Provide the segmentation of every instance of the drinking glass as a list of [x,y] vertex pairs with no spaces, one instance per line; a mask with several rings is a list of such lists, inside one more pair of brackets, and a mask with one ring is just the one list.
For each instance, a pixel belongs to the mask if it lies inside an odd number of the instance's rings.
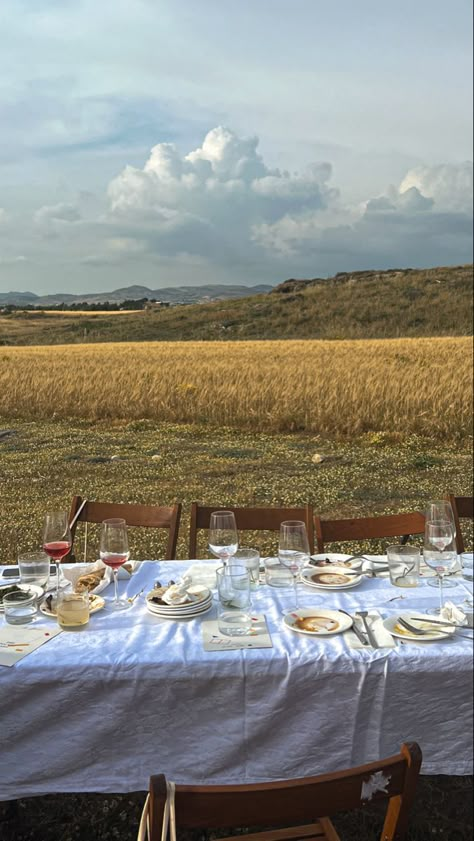
[[125,519],[113,518],[102,521],[100,540],[100,559],[108,566],[112,568],[114,579],[114,601],[109,601],[105,604],[108,609],[123,610],[130,608],[131,604],[127,601],[119,598],[118,593],[118,570],[129,558],[130,554],[128,544],[127,526]]
[[[439,499],[429,502],[425,509],[425,517],[427,522],[432,521],[448,521],[452,525],[454,541],[456,537],[456,527],[452,505],[448,500]],[[427,579],[428,585],[432,587],[440,587],[440,579],[436,577]],[[443,581],[443,588],[451,588],[456,586],[455,582],[448,579]]]
[[280,533],[278,555],[280,563],[290,571],[293,578],[295,609],[298,609],[297,582],[300,573],[305,563],[309,561],[310,550],[306,528],[304,521],[283,521],[280,526]]
[[401,587],[416,587],[418,584],[420,557],[420,550],[418,547],[405,544],[388,546],[386,551],[389,570],[390,580],[393,585]]
[[208,541],[208,547],[211,552],[222,561],[223,565],[225,566],[230,556],[234,554],[238,547],[238,535],[234,513],[230,511],[217,511],[212,513],[211,512]]
[[443,596],[443,579],[446,574],[454,565],[457,561],[457,554],[453,548],[447,551],[448,547],[452,547],[454,538],[452,524],[446,520],[435,520],[433,521],[426,521],[425,528],[424,555],[425,563],[436,571],[439,580],[440,600],[440,604],[439,608],[430,608],[427,612],[431,614],[438,615],[442,610],[444,605]]
[[80,593],[76,593],[70,590],[68,591],[63,591],[59,594],[56,608],[58,625],[65,630],[81,629],[89,623],[90,609],[89,590]]
[[257,549],[241,547],[230,557],[228,567],[243,566],[248,570],[250,578],[250,590],[256,590],[259,584],[260,566],[260,554]]
[[21,584],[36,584],[42,587],[46,588],[49,582],[50,562],[48,555],[42,551],[23,553],[18,556],[18,564]]
[[64,511],[46,513],[43,532],[43,549],[56,566],[57,581],[56,584],[56,595],[59,595],[60,575],[60,564],[63,558],[69,553],[72,543],[71,534],[68,521],[68,514]]
[[474,554],[471,552],[461,552],[461,558],[462,576],[465,580],[472,581],[474,580]]
[[250,576],[248,570],[242,566],[227,565],[218,569],[216,573],[218,596],[218,627],[220,632],[227,636],[241,636],[249,633],[252,623],[251,615],[250,586]]
[[12,625],[23,625],[33,622],[37,614],[37,596],[30,591],[20,590],[5,594],[3,598],[4,613],[6,622]]

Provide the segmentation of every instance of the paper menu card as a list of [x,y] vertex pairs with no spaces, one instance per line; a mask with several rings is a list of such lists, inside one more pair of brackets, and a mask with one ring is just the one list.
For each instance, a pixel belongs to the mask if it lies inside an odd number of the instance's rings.
[[12,666],[24,657],[58,634],[62,632],[62,628],[54,628],[50,629],[14,626],[6,624],[0,628],[0,666]]
[[267,628],[265,615],[257,615],[252,617],[253,625],[252,630],[246,635],[232,637],[221,634],[218,628],[218,619],[202,621],[202,629],[203,647],[205,651],[240,650],[240,649],[271,648],[273,644]]

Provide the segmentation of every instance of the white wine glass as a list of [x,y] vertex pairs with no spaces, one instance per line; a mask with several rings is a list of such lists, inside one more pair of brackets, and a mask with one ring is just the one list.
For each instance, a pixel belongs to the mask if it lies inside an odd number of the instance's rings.
[[210,520],[208,540],[208,547],[212,554],[219,558],[225,566],[231,556],[235,553],[238,548],[238,535],[235,516],[232,511],[223,510],[211,513]]
[[278,553],[279,562],[291,572],[293,579],[295,610],[298,610],[298,603],[297,584],[299,576],[304,565],[309,561],[310,553],[309,544],[306,527],[304,521],[283,521],[280,525],[280,531]]
[[[425,517],[427,522],[438,521],[447,521],[451,523],[453,531],[453,539],[455,542],[456,534],[456,526],[453,509],[449,500],[443,499],[438,499],[429,502],[425,509]],[[440,580],[437,576],[427,580],[428,585],[436,588],[440,586]],[[456,583],[446,578],[443,582],[443,588],[451,588],[456,587]]]
[[439,580],[440,603],[439,608],[432,608],[428,609],[427,613],[435,615],[439,615],[444,607],[443,591],[443,580],[448,571],[454,566],[457,560],[457,554],[452,548],[448,551],[448,547],[452,546],[454,541],[453,528],[451,523],[447,520],[427,520],[425,526],[424,559],[428,566],[435,570]]
[[112,568],[114,580],[114,600],[106,603],[107,609],[120,610],[124,610],[130,608],[131,604],[127,601],[119,598],[118,593],[118,569],[128,560],[130,555],[128,543],[127,527],[125,519],[115,518],[104,520],[101,525],[100,544],[100,558],[103,563]]

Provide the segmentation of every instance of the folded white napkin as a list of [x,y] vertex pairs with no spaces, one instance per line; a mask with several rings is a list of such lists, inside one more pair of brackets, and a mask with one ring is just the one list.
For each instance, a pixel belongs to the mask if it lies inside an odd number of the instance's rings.
[[200,584],[211,589],[216,588],[216,570],[223,565],[221,561],[211,561],[204,564],[195,563],[184,574],[183,578],[190,577],[193,584]]
[[463,625],[467,625],[467,617],[465,613],[462,609],[455,606],[452,602],[447,601],[444,606],[440,613],[440,617],[445,620],[454,624],[462,626]]
[[[373,633],[378,644],[381,648],[393,648],[397,645],[396,641],[387,629],[383,626],[383,620],[380,614],[377,610],[371,609],[368,613],[367,621]],[[349,647],[353,649],[374,650],[370,645],[363,645],[351,628],[344,635]],[[362,620],[354,615],[354,621],[366,637],[366,632]]]

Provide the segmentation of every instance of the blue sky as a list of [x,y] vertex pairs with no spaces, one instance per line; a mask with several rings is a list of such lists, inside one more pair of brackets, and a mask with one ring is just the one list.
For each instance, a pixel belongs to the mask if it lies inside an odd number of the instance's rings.
[[337,0],[201,0],[1,0],[0,23],[0,290],[89,292],[137,283],[152,287],[206,282],[277,283],[289,276],[312,277],[353,269],[453,264],[472,260],[472,7],[469,0],[400,2]]

